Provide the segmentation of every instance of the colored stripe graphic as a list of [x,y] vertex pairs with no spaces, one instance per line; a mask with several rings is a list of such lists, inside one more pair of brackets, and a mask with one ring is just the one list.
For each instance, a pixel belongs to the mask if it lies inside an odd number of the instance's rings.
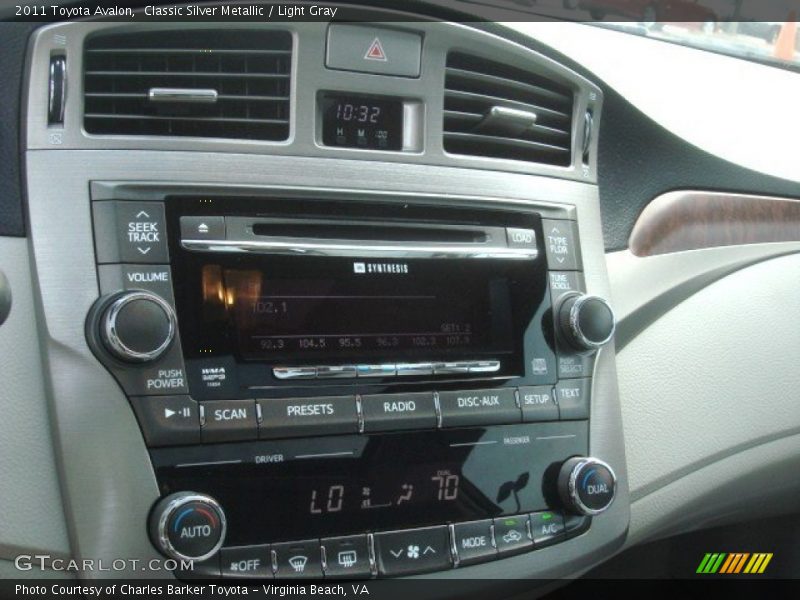
[[732,564],[735,560],[738,555],[736,554],[729,554],[726,559],[721,568],[719,572],[722,573],[727,573]]
[[748,553],[740,554],[740,557],[736,564],[736,566],[731,568],[731,573],[740,573],[747,559],[751,555]]
[[709,562],[711,555],[710,553],[706,553],[696,571],[696,573],[703,573],[706,565]]
[[706,553],[697,568],[695,573],[702,574],[763,574],[767,566],[773,557],[773,553]]
[[773,556],[773,553],[766,553],[763,561],[760,566],[759,570],[758,571],[759,574],[764,573],[765,570],[767,566],[771,560]]

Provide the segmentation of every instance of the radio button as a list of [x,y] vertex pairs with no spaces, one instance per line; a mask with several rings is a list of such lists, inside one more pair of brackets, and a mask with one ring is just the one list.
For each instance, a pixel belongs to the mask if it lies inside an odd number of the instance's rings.
[[492,534],[492,519],[462,523],[457,523],[451,526],[454,545],[460,565],[468,565],[492,559],[496,556],[497,552]]
[[356,378],[356,367],[353,365],[349,365],[345,366],[316,366],[316,377],[325,379],[330,378]]
[[576,222],[566,220],[551,220],[543,219],[542,223],[548,268],[555,270],[581,270],[580,254],[577,244],[578,237]]
[[433,363],[398,363],[396,366],[397,376],[416,376],[433,375]]
[[561,381],[555,387],[556,400],[559,408],[559,415],[561,420],[572,420],[585,419],[589,418],[589,413],[591,386],[591,379],[576,379]]
[[494,532],[496,544],[499,556],[513,554],[529,550],[533,547],[533,543],[529,537],[528,528],[528,517],[525,515],[518,516],[500,517],[494,519]]
[[188,396],[147,396],[143,397],[132,397],[131,402],[137,417],[148,447],[194,444],[200,443],[200,420],[197,402]]
[[325,555],[324,573],[326,578],[336,578],[359,579],[370,578],[372,573],[370,562],[367,535],[356,535],[352,536],[327,538],[321,540],[321,545],[324,549]]
[[421,392],[419,393],[367,395],[361,397],[362,410],[364,419],[364,428],[366,432],[388,431],[414,429],[436,429],[437,419],[433,392]]
[[169,258],[164,203],[155,202],[103,201],[93,203],[93,215],[98,263],[169,263]]
[[563,517],[560,513],[549,511],[544,511],[529,514],[532,535],[534,544],[537,548],[545,546],[561,541],[566,537]]
[[180,221],[181,240],[224,240],[226,236],[225,218],[220,216],[202,216],[198,217],[190,216],[181,216]]
[[396,375],[396,364],[378,364],[376,365],[357,365],[357,377],[361,378],[382,377],[392,377]]
[[442,418],[442,427],[448,427],[517,423],[521,422],[521,412],[516,403],[515,391],[512,387],[503,389],[491,389],[464,391],[449,391],[439,392],[439,402]]
[[203,443],[237,441],[257,439],[258,428],[255,407],[255,401],[249,400],[222,400],[218,401],[206,401],[201,404],[202,415],[204,419],[202,426],[201,435]]
[[272,551],[274,555],[276,570],[275,574],[277,578],[322,578],[321,551],[319,541],[315,539],[302,541],[281,543],[272,545]]
[[312,366],[307,366],[305,367],[277,367],[273,368],[273,374],[276,379],[283,380],[306,379],[312,379],[316,377],[316,367]]
[[223,578],[273,578],[270,545],[255,545],[231,548],[222,548],[220,552],[221,572]]
[[519,395],[523,418],[523,422],[550,421],[557,421],[559,417],[559,411],[553,395],[553,388],[550,386],[529,386],[529,387],[519,387]]
[[374,535],[376,559],[379,573],[382,576],[400,576],[418,573],[447,569],[452,566],[448,530],[445,525],[425,528],[378,533]]
[[259,437],[263,439],[310,436],[332,434],[358,433],[358,417],[356,407],[356,400],[354,396],[337,396],[335,397],[318,397],[307,399],[258,399],[262,420],[259,430]]

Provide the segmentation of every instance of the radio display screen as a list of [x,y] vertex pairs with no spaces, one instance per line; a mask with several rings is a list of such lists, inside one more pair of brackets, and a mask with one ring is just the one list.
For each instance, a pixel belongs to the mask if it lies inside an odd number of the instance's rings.
[[[202,267],[204,320],[208,325],[221,318],[227,322],[240,357],[248,361],[285,361],[302,362],[306,359],[327,363],[372,357],[376,360],[445,355],[449,353],[467,351],[474,355],[487,353],[499,355],[512,351],[511,299],[507,275],[491,272],[491,265],[476,265],[469,277],[451,272],[460,270],[457,266],[436,261],[370,261],[343,259],[345,258],[264,260],[268,264],[261,268],[207,264]],[[453,278],[441,276],[449,271]]]

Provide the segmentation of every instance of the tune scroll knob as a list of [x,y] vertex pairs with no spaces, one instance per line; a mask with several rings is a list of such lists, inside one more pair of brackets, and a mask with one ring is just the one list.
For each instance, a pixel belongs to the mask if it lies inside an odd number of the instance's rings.
[[560,497],[565,506],[571,511],[580,515],[592,516],[604,512],[613,502],[616,492],[617,479],[613,469],[606,463],[598,459],[589,457],[573,457],[564,462],[560,470],[557,484]]
[[123,361],[144,363],[156,360],[166,352],[172,343],[176,333],[176,317],[173,308],[159,296],[145,291],[133,291],[123,293],[113,298],[103,312],[100,321],[100,337],[106,350],[116,358]]
[[216,554],[224,543],[226,532],[226,520],[224,511],[215,499],[205,494],[190,492],[177,492],[163,498],[155,506],[150,516],[149,529],[151,540],[161,553],[173,559],[203,561]]
[[577,350],[582,351],[596,350],[610,341],[614,334],[616,325],[614,313],[606,300],[600,297],[580,294],[573,294],[566,297],[561,304],[558,313],[559,330],[568,343]]

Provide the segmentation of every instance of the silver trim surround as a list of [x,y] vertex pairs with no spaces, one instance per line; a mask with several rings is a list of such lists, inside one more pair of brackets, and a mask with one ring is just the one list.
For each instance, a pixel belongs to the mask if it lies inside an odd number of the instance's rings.
[[[218,552],[224,543],[227,531],[227,525],[225,513],[215,499],[205,494],[186,494],[174,499],[168,503],[159,516],[157,531],[158,542],[162,551],[168,556],[177,560],[192,560],[200,562],[209,558]],[[220,519],[221,530],[219,539],[211,550],[204,555],[195,557],[186,555],[176,550],[172,544],[166,531],[167,522],[172,514],[180,507],[191,502],[199,502],[212,508]]]
[[[606,300],[598,296],[579,294],[570,294],[562,300],[562,304],[570,298],[578,296],[570,308],[569,319],[569,324],[571,332],[577,341],[587,349],[597,349],[608,343],[613,337],[616,330],[616,318],[613,310]],[[596,300],[601,302],[607,307],[611,314],[612,320],[612,327],[608,336],[601,341],[597,342],[590,339],[585,335],[580,326],[580,312],[583,305],[590,300]]]
[[[592,135],[588,165],[583,163],[581,148],[585,111],[590,108],[598,118],[602,108],[602,92],[598,86],[561,64],[528,48],[466,24],[412,21],[398,22],[397,27],[420,33],[424,39],[421,75],[416,79],[327,69],[324,65],[327,23],[299,22],[240,22],[236,28],[289,31],[293,36],[289,137],[283,141],[264,141],[233,139],[89,134],[83,128],[83,77],[73,76],[74,88],[66,101],[63,133],[56,141],[47,130],[46,95],[35,90],[27,98],[27,149],[135,149],[203,151],[344,158],[479,168],[533,174],[596,183],[596,135]],[[572,90],[575,99],[571,119],[572,154],[569,167],[539,163],[445,153],[443,146],[443,118],[444,70],[449,51],[460,51],[491,60],[498,60],[543,75]],[[413,118],[413,131],[405,134],[403,151],[374,151],[351,148],[325,147],[320,140],[317,94],[319,90],[391,96],[405,99]],[[99,32],[124,30],[131,32],[175,29],[175,24],[167,22],[108,23],[93,21],[55,23],[37,30],[32,37],[29,82],[45,82],[51,52],[65,52],[69,57],[68,69],[79,76],[83,71],[83,43],[87,36]],[[180,23],[182,29],[205,28],[206,22]]]
[[246,240],[236,241],[191,240],[181,240],[181,246],[190,251],[240,253],[258,253],[347,257],[433,258],[532,260],[537,258],[539,251],[535,248],[510,248],[486,246],[434,245],[390,245],[338,242],[311,242],[298,239],[284,241],[277,239],[261,241]]
[[[587,516],[594,516],[605,512],[613,503],[616,497],[617,491],[617,478],[613,469],[605,461],[591,457],[583,459],[574,466],[570,474],[568,482],[568,494],[575,507]],[[577,480],[578,476],[583,469],[591,465],[596,465],[601,466],[607,469],[611,475],[613,486],[612,496],[608,503],[603,507],[599,509],[593,509],[586,506],[581,499],[577,489]]]
[[[103,341],[108,345],[108,349],[118,358],[125,361],[142,362],[148,362],[156,360],[168,350],[174,340],[177,326],[177,319],[173,308],[163,299],[155,294],[145,291],[140,292],[126,292],[120,295],[103,313],[102,324]],[[139,352],[126,346],[118,336],[116,326],[116,320],[120,312],[130,303],[139,300],[146,300],[157,304],[165,313],[169,322],[169,327],[166,338],[162,344],[150,352]]]

